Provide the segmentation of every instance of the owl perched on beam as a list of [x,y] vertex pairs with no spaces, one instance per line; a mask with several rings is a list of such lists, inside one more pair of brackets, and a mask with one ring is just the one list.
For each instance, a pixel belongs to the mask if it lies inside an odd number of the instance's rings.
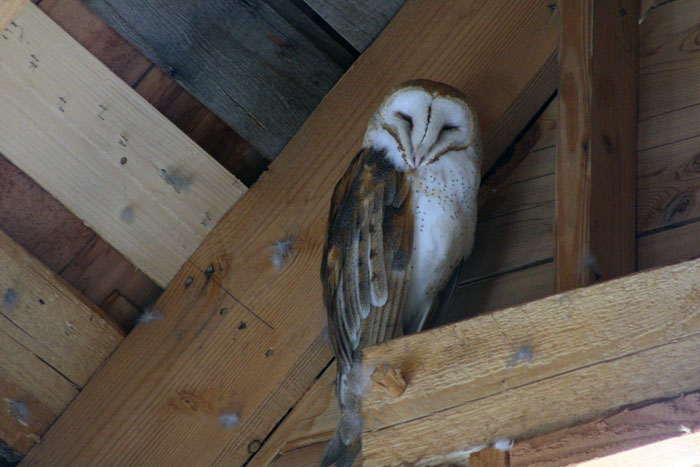
[[341,415],[339,424],[321,465],[351,465],[360,450],[362,385],[361,348],[439,324],[457,280],[461,263],[472,251],[476,221],[481,159],[480,134],[476,115],[459,91],[444,84],[425,80],[414,80],[399,86],[388,94],[370,120],[361,149],[337,185],[332,198],[327,236],[321,270],[330,339],[335,352],[338,372],[336,389]]

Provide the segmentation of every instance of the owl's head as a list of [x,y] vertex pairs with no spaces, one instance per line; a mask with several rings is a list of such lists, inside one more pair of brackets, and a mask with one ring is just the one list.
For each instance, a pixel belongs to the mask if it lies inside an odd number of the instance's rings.
[[476,115],[461,92],[447,85],[427,80],[413,80],[398,86],[386,96],[370,120],[364,141],[364,146],[387,150],[387,155],[399,169],[412,170],[427,165],[452,152],[466,151],[471,148],[470,154],[478,159],[479,130]]

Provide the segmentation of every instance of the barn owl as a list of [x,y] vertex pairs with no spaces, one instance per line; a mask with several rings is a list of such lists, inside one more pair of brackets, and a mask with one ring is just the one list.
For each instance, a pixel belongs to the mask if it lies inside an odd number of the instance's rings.
[[335,352],[338,372],[336,392],[341,414],[339,425],[322,461],[322,465],[350,465],[360,450],[362,380],[361,349],[438,323],[456,283],[462,261],[471,253],[474,236],[481,161],[480,134],[476,115],[460,92],[444,84],[425,80],[415,80],[400,85],[386,96],[370,120],[361,149],[337,185],[332,196],[327,236],[321,270],[330,339]]

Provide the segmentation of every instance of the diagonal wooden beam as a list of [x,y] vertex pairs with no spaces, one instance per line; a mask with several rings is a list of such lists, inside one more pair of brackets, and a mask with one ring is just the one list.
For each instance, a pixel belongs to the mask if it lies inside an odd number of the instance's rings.
[[161,286],[165,287],[216,224],[245,191],[245,186],[222,167],[152,106],[73,39],[33,4],[28,4],[0,38],[0,100],[4,109],[0,114],[0,152],[51,194]]
[[[256,452],[290,408],[299,400],[331,358],[330,346],[323,336],[325,321],[318,270],[331,190],[360,145],[366,122],[383,95],[399,82],[418,77],[444,81],[464,91],[476,107],[484,131],[485,169],[487,169],[552,94],[556,84],[557,17],[547,1],[497,1],[487,2],[452,0],[430,2],[410,1],[328,95],[266,173],[232,209],[176,277],[154,308],[164,319],[138,326],[28,457],[26,462],[129,462],[242,464]],[[292,252],[279,270],[270,261],[270,245],[291,237]],[[219,416],[233,411],[241,418],[234,429],[220,424]]]
[[604,415],[627,405],[655,399],[672,397],[700,388],[699,355],[692,350],[700,344],[700,322],[697,311],[700,282],[700,259],[567,292],[541,300],[392,341],[366,350],[364,360],[366,366],[387,363],[400,370],[409,384],[401,397],[393,397],[377,386],[371,388],[363,403],[365,465],[396,465],[440,458],[503,438],[520,440]]
[[562,24],[559,51],[561,80],[559,94],[555,245],[556,280],[557,290],[565,290],[620,276],[635,270],[635,222],[638,62],[638,32],[639,0],[573,0],[560,3]]
[[[12,453],[26,453],[36,443],[102,363],[123,340],[123,334],[117,325],[99,309],[90,303],[60,277],[31,255],[4,233],[0,231],[0,446],[5,445],[7,458]],[[0,448],[0,460],[4,456]]]

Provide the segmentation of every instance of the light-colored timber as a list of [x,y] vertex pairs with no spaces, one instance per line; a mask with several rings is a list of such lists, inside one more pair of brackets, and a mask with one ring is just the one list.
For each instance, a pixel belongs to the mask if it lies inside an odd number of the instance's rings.
[[119,79],[30,2],[3,33],[8,40],[0,40],[0,99],[4,104],[0,116],[0,152],[36,181],[161,286],[165,286],[225,213],[245,191],[244,186],[126,84]]

